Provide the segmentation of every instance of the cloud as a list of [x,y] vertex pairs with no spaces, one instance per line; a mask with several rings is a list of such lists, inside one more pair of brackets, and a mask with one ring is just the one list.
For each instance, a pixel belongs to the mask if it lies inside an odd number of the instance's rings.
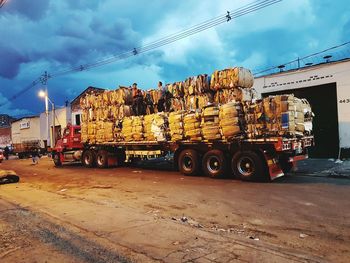
[[1,92],[0,94],[0,110],[2,114],[7,114],[14,117],[20,117],[24,115],[28,115],[33,114],[33,112],[27,109],[14,107],[14,106]]
[[[94,1],[72,0],[55,1],[43,0],[12,0],[2,8],[0,18],[0,86],[3,96],[8,98],[30,83],[46,70],[51,74],[69,68],[111,57],[179,31],[242,6],[253,1],[230,0],[216,1],[204,0],[200,2],[193,0],[186,1],[140,0],[123,1],[107,0]],[[138,82],[141,88],[155,86],[159,79],[166,83],[185,79],[190,76],[202,73],[210,73],[217,69],[238,65],[256,69],[280,64],[300,56],[305,55],[321,50],[345,40],[349,34],[350,22],[350,9],[345,0],[334,1],[330,0],[295,0],[285,1],[242,17],[163,47],[98,68],[49,80],[50,97],[59,105],[63,105],[65,100],[73,98],[90,85],[109,88],[114,88],[119,84],[128,85],[133,82]],[[35,97],[40,84],[15,101],[6,109],[23,108],[33,112],[42,111],[42,103]]]
[[3,11],[6,13],[23,15],[24,16],[32,20],[39,20],[44,17],[45,14],[48,9],[50,2],[50,0],[35,0],[35,2],[31,0],[27,0],[15,1],[11,0],[13,1],[8,1],[4,7],[3,6]]
[[2,46],[0,43],[0,76],[8,79],[12,79],[13,78],[18,74],[20,66],[21,63],[28,62],[28,58],[24,55],[19,53],[19,52],[12,48],[7,46]]

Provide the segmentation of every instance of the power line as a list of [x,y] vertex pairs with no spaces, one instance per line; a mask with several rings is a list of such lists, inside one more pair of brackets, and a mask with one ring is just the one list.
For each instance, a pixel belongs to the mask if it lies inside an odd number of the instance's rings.
[[219,16],[196,25],[184,30],[167,36],[150,43],[146,44],[142,46],[136,47],[126,52],[98,61],[88,64],[78,66],[52,74],[52,78],[59,76],[65,75],[73,72],[77,72],[105,65],[143,53],[147,52],[183,39],[198,33],[214,27],[226,22],[230,21],[241,16],[246,15],[266,7],[277,3],[283,0],[259,0],[245,6],[232,11],[227,11],[227,14]]
[[326,49],[303,57],[299,58],[296,59],[280,65],[267,68],[258,72],[254,73],[254,76],[263,74],[264,73],[274,70],[277,70],[279,66],[283,65],[285,66],[290,65],[296,62],[298,62],[298,60],[302,60],[303,61],[306,59],[310,58],[312,59],[321,54],[323,54],[330,51],[350,44],[350,41],[348,41],[343,43]]
[[[72,67],[68,69],[56,72],[46,77],[45,82],[49,79],[54,78],[76,72],[79,72],[109,64],[121,60],[156,49],[175,42],[201,32],[230,21],[237,18],[259,10],[267,7],[282,1],[283,0],[257,0],[232,11],[228,11],[223,15],[210,19],[181,31],[169,35],[141,46],[135,47],[131,50],[100,60],[94,62]],[[0,107],[19,97],[44,79],[40,76],[39,78],[14,95],[4,104],[0,106]]]

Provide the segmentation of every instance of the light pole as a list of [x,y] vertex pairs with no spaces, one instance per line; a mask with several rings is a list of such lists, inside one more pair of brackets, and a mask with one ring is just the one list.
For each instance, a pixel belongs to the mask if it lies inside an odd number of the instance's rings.
[[[41,90],[40,92],[39,90],[39,97],[44,98],[45,98],[45,108],[47,119],[47,125],[48,133],[47,141],[49,144],[49,140],[50,142],[50,145],[52,149],[55,145],[55,106],[53,102],[49,99],[47,91],[45,91]],[[48,102],[52,103],[51,104],[52,112],[52,127],[53,125],[52,134],[52,142],[50,141],[50,131],[49,116]]]

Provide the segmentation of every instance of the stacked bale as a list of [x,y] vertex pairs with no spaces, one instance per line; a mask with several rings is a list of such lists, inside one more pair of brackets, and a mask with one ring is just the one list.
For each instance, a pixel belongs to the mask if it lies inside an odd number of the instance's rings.
[[133,130],[132,132],[133,126],[133,117],[126,117],[123,119],[121,132],[124,139],[124,140],[128,142],[133,140]]
[[172,141],[179,141],[183,140],[184,136],[184,125],[183,120],[185,112],[186,111],[177,111],[175,112],[171,112],[169,115],[169,122],[170,136]]
[[222,89],[226,89],[238,87],[245,88],[251,88],[253,85],[254,80],[251,71],[242,67],[236,67],[234,68],[230,68],[219,71],[215,71],[212,75],[210,85],[211,89],[216,90]]
[[86,122],[85,124],[84,120],[81,124],[81,142],[85,143],[86,142],[88,141],[88,127]]
[[245,126],[246,130],[247,137],[252,138],[260,137],[263,136],[264,132],[266,129],[266,123],[264,115],[264,109],[263,104],[261,100],[253,102],[249,101],[245,102],[244,107],[244,112],[246,127]]
[[96,141],[96,123],[92,121],[88,122],[88,141],[91,143],[95,143]]
[[204,108],[202,115],[201,125],[201,129],[203,137],[206,140],[217,140],[221,139],[221,136],[219,122],[219,107],[217,106],[212,105]]
[[[303,134],[310,134],[312,130],[312,113],[310,105],[306,100],[296,98],[292,95],[271,96],[262,100],[244,102],[244,107],[242,108],[243,95],[242,88],[251,88],[253,84],[253,76],[249,70],[242,68],[231,68],[219,71],[215,71],[209,78],[206,74],[187,78],[186,80],[166,85],[165,91],[152,89],[142,93],[141,105],[137,100],[137,105],[145,106],[146,116],[134,116],[133,109],[133,97],[131,88],[121,87],[112,91],[105,91],[100,94],[89,94],[79,100],[83,111],[82,124],[82,142],[129,141],[162,141],[167,139],[167,129],[169,128],[172,142],[186,139],[191,141],[230,139],[240,135],[245,131],[247,137],[279,136],[284,135],[293,136]],[[167,114],[157,112],[159,103],[165,106],[165,111],[170,112],[168,121]]]
[[151,131],[153,134],[154,139],[157,141],[166,141],[167,139],[167,135],[168,119],[166,114],[162,112],[160,113],[158,113],[154,114],[154,115],[151,127]]
[[240,103],[235,102],[231,102],[220,106],[219,121],[220,119],[220,127],[223,138],[224,139],[228,140],[236,136],[241,133],[240,123],[240,119],[241,109]]
[[192,113],[186,114],[184,117],[184,130],[185,138],[191,141],[198,141],[202,140],[201,127],[200,129],[201,121],[201,116],[198,112],[194,112]]
[[117,120],[114,125],[113,134],[114,136],[114,140],[120,142],[118,141],[123,141],[124,139],[122,131],[122,121],[118,120]]
[[155,113],[150,115],[145,115],[144,118],[144,136],[146,141],[155,141],[155,139],[154,135],[152,131],[152,125],[154,118]]
[[255,102],[246,102],[245,114],[247,125],[247,132],[249,137],[276,136],[291,136],[309,134],[312,132],[312,113],[311,108],[307,100],[294,97],[294,95],[280,95],[276,96],[271,96]]
[[144,130],[143,123],[143,116],[133,116],[132,119],[132,137],[134,141],[142,141],[144,138],[144,133],[143,135]]

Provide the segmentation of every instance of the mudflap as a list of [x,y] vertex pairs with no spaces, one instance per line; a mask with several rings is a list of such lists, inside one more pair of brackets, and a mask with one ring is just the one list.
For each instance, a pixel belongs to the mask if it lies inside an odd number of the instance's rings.
[[62,152],[58,152],[55,154],[59,154],[61,162],[61,163],[65,162],[65,158],[63,153]]
[[266,161],[270,180],[273,180],[280,177],[284,176],[284,174],[279,164],[278,159],[276,156],[273,156],[269,154],[266,152],[263,153]]
[[114,166],[118,166],[119,165],[119,161],[117,156],[113,155],[114,156],[108,156],[108,167]]

